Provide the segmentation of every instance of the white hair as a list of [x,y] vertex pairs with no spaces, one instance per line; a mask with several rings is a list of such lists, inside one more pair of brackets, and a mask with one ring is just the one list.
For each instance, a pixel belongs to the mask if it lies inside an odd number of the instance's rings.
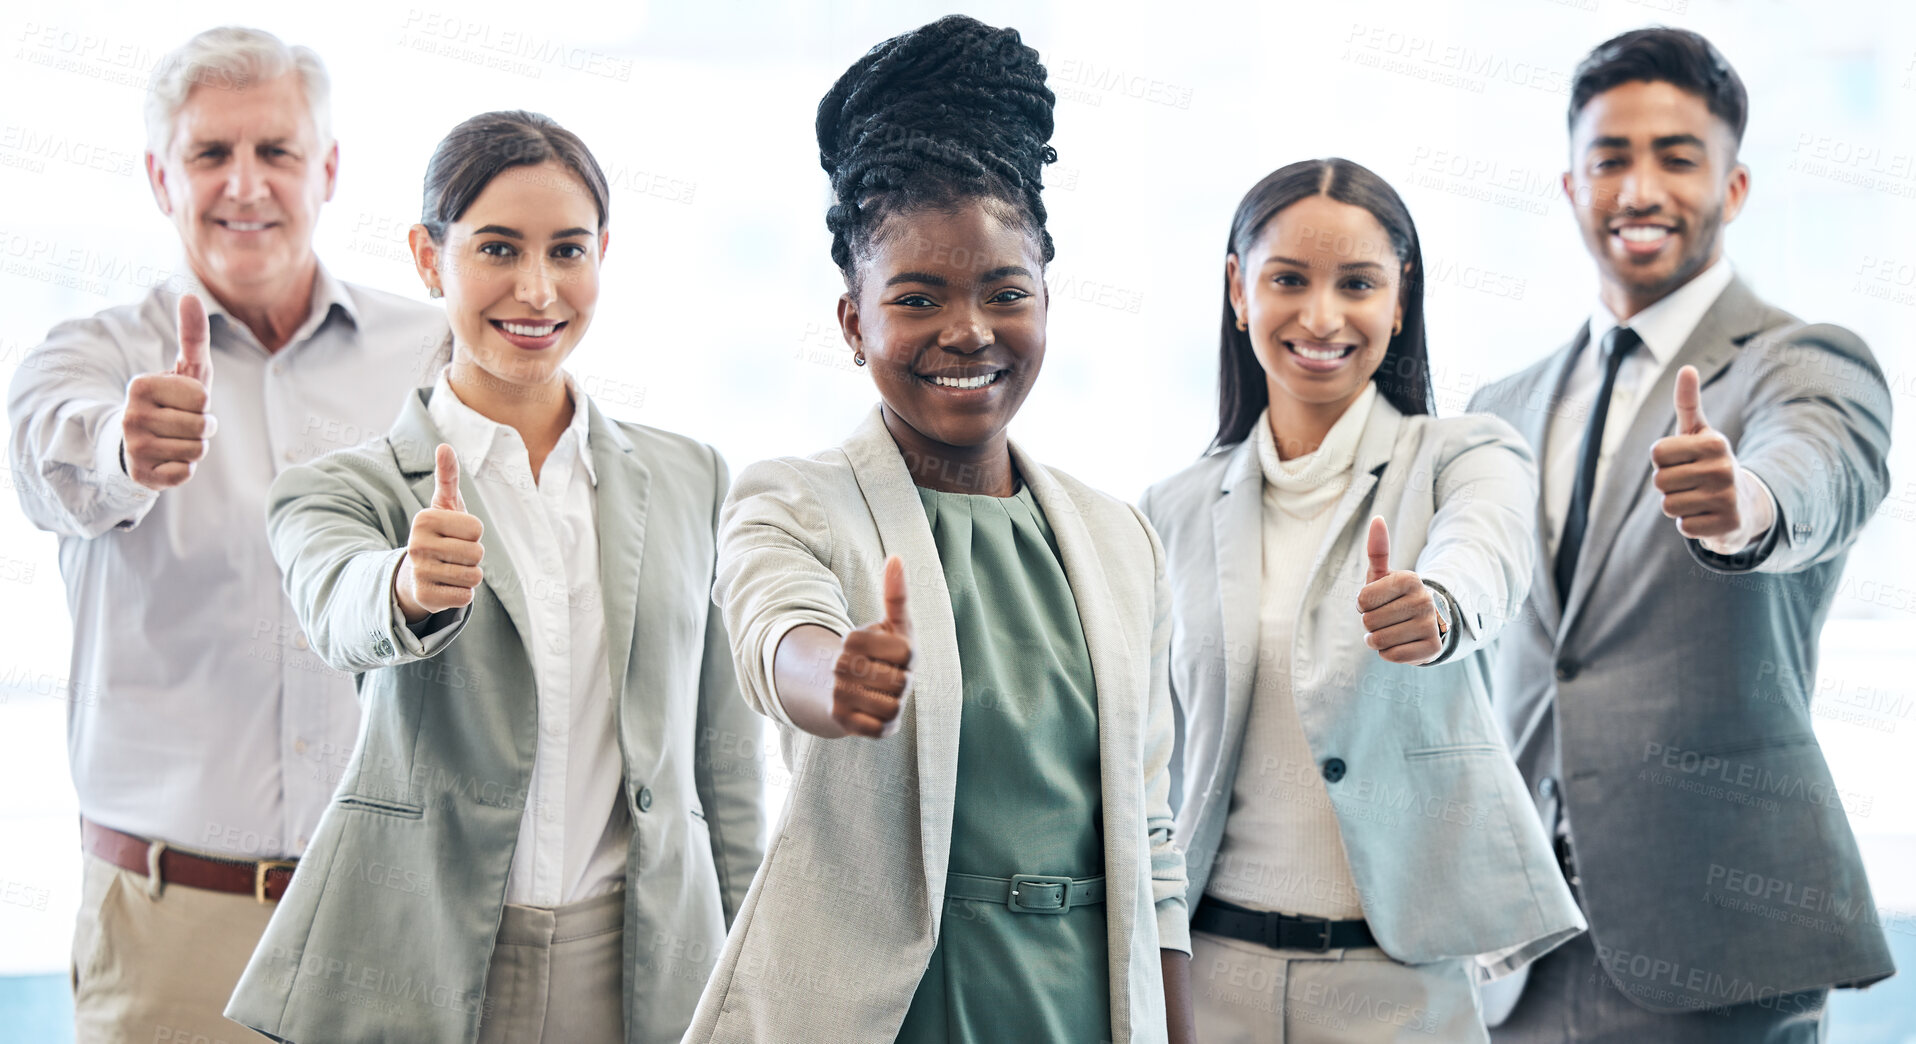
[[333,143],[330,120],[330,79],[317,53],[304,46],[289,47],[277,37],[262,30],[233,26],[205,30],[162,58],[154,70],[144,109],[148,150],[165,157],[172,144],[175,119],[196,86],[238,90],[292,72],[297,73],[322,151]]

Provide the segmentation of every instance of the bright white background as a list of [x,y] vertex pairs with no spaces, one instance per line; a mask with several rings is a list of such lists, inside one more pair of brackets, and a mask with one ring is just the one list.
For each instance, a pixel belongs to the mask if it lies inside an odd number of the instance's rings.
[[[1429,323],[1440,410],[1455,413],[1475,386],[1532,362],[1570,336],[1593,300],[1595,279],[1558,189],[1569,73],[1590,46],[1623,29],[1664,21],[1706,32],[1741,72],[1752,98],[1744,158],[1753,171],[1753,197],[1728,239],[1737,270],[1765,297],[1806,317],[1849,325],[1871,343],[1896,393],[1893,494],[1858,544],[1825,634],[1817,726],[1869,858],[1873,882],[1906,954],[1916,926],[1916,811],[1908,745],[1916,730],[1916,474],[1911,470],[1916,378],[1907,332],[1916,320],[1916,8],[1902,4],[1593,0],[1115,5],[1111,3],[970,3],[967,13],[1016,28],[1044,54],[1059,101],[1048,200],[1056,243],[1047,370],[1013,431],[1037,455],[1127,499],[1195,458],[1212,431],[1222,248],[1232,207],[1256,178],[1295,158],[1339,154],[1369,165],[1399,188],[1419,224],[1430,274]],[[341,184],[318,229],[317,250],[340,277],[424,298],[403,249],[429,151],[458,120],[495,107],[541,110],[581,134],[615,183],[603,306],[574,367],[610,412],[715,442],[734,464],[838,442],[875,399],[866,375],[852,368],[832,317],[840,285],[821,220],[827,192],[811,131],[816,101],[844,66],[877,41],[949,11],[946,2],[510,4],[337,0],[310,5],[9,3],[0,35],[0,381],[54,322],[133,300],[180,263],[174,232],[154,207],[141,170],[143,88],[155,60],[196,30],[232,20],[318,49],[332,69]],[[77,892],[77,835],[63,739],[69,629],[52,539],[0,503],[0,975],[63,971]],[[1910,973],[1885,988],[1909,997]]]

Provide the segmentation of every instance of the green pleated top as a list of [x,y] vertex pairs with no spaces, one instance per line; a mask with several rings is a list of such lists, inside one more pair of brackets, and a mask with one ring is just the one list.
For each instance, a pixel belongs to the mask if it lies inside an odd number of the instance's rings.
[[[1077,608],[1051,530],[1027,485],[1010,498],[920,490],[950,594],[961,667],[963,700],[949,872],[1008,878],[1017,873],[1093,877],[1104,873],[1098,721],[1094,678]],[[1004,903],[946,898],[940,938],[897,1038],[901,1042],[1107,1041],[1111,1039],[1105,905],[1078,906],[1059,916],[1013,912]]]

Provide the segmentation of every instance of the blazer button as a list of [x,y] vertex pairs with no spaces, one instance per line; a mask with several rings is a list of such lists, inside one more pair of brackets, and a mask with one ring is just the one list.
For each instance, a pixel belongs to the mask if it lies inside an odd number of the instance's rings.
[[1339,758],[1332,757],[1324,762],[1322,768],[1322,775],[1325,780],[1332,783],[1338,782],[1344,777],[1346,769],[1345,763]]
[[1551,797],[1555,795],[1558,789],[1557,782],[1553,777],[1545,776],[1538,782],[1538,790],[1541,795],[1545,797]]
[[650,810],[652,803],[652,794],[648,787],[641,787],[638,792],[637,797],[637,806],[642,813]]
[[1573,660],[1560,660],[1556,665],[1554,674],[1558,681],[1569,681],[1575,678],[1580,670],[1580,664]]

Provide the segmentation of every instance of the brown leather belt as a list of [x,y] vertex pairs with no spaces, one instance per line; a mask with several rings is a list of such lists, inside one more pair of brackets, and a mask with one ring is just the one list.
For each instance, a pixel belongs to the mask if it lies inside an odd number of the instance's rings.
[[277,902],[284,895],[293,875],[297,860],[230,860],[210,858],[168,847],[165,842],[146,840],[81,818],[83,849],[115,866],[145,876],[157,871],[161,883],[256,897],[259,903]]

